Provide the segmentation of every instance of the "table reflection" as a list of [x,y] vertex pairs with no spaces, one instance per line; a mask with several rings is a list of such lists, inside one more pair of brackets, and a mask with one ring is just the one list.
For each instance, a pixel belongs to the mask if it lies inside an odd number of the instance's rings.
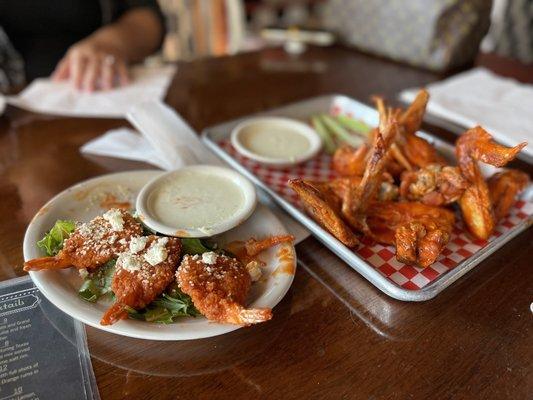
[[354,317],[361,321],[374,332],[378,335],[390,340],[403,340],[403,336],[398,326],[402,322],[398,315],[401,309],[401,303],[382,294],[367,282],[363,278],[344,263],[339,263],[336,255],[321,245],[318,241],[312,239],[306,241],[307,252],[299,252],[298,266],[304,269],[323,286],[338,300],[348,308]]
[[[291,313],[292,297],[290,291],[279,306],[275,308],[275,318],[268,323],[240,329],[231,333],[211,338],[183,341],[151,341],[120,336],[90,327],[86,327],[91,356],[107,364],[132,372],[148,375],[171,377],[187,377],[224,371],[245,362],[266,351],[282,333]],[[153,329],[158,329],[155,323]]]

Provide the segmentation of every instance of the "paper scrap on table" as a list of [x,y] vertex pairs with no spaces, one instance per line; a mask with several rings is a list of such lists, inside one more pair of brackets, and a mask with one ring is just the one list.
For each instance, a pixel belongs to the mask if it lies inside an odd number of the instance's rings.
[[[426,86],[431,96],[427,108],[428,113],[468,128],[478,125],[483,126],[498,141],[509,146],[513,146],[524,141],[528,141],[528,146],[523,150],[528,156],[533,157],[533,85],[524,84],[508,78],[501,77],[483,68],[476,68],[441,81]],[[401,92],[400,97],[402,101],[411,102],[414,98],[418,89],[411,89]]]
[[6,104],[6,100],[5,96],[3,96],[0,92],[0,115],[1,117],[5,109]]
[[153,67],[137,66],[130,69],[132,81],[129,85],[110,90],[87,93],[75,90],[69,82],[55,82],[48,78],[41,78],[34,81],[18,95],[9,97],[7,103],[30,111],[56,115],[82,117],[115,118],[123,118],[131,107],[142,102],[163,99],[176,69],[175,65]]
[[[187,165],[200,163],[225,166],[225,163],[211,152],[187,123],[173,110],[161,102],[149,102],[133,107],[128,114],[128,120],[142,133],[126,128],[120,128],[109,131],[103,135],[84,144],[80,149],[82,153],[127,159],[146,162],[165,170],[172,170]],[[284,224],[288,231],[296,237],[296,244],[310,235],[309,231],[287,214],[264,193],[259,193],[261,201],[269,207]]]

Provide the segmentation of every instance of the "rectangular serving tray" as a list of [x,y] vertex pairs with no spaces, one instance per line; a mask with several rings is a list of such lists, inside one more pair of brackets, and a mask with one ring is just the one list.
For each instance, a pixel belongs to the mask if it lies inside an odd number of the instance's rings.
[[[210,149],[234,168],[247,177],[255,184],[266,192],[288,213],[308,229],[325,245],[352,268],[358,272],[376,287],[393,298],[404,301],[424,301],[432,298],[461,277],[498,249],[532,224],[533,219],[529,210],[527,214],[521,213],[522,217],[518,222],[491,239],[488,243],[450,269],[442,273],[435,279],[419,289],[406,288],[393,281],[383,274],[353,250],[344,245],[301,210],[279,194],[269,185],[250,169],[245,167],[239,160],[228,152],[221,143],[228,141],[232,130],[237,124],[250,117],[251,115],[207,128],[202,132],[202,139]],[[354,116],[371,126],[377,126],[379,117],[377,111],[367,105],[345,96],[332,94],[309,99],[259,113],[252,116],[282,116],[308,122],[311,115],[321,113],[345,113]],[[417,133],[432,143],[440,153],[449,158],[453,157],[454,149],[451,145],[425,132],[421,131]],[[532,208],[530,202],[533,196],[531,184],[521,198],[528,206],[528,210]],[[485,173],[495,171],[492,167],[481,166]]]

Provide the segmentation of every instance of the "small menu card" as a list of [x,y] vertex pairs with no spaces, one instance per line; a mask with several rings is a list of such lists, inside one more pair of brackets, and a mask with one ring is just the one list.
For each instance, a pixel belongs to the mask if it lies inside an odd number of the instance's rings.
[[0,282],[0,400],[95,399],[99,399],[99,396],[87,346],[85,331],[83,324],[69,317],[50,303],[33,284],[29,276]]

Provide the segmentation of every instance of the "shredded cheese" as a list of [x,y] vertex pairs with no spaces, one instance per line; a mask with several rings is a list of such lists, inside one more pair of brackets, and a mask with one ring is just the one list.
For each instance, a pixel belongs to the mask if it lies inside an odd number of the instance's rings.
[[218,257],[217,253],[210,251],[212,252],[206,252],[202,254],[202,262],[205,264],[212,265],[216,263]]
[[133,237],[130,242],[129,247],[130,251],[132,254],[136,254],[143,250],[146,246],[148,238],[148,237],[144,236],[141,236],[137,237]]
[[151,265],[154,266],[166,260],[168,252],[165,246],[168,242],[168,237],[164,237],[153,242],[149,248],[144,255],[144,259]]
[[142,260],[139,256],[132,254],[128,252],[125,252],[120,254],[117,260],[117,266],[129,272],[133,272],[141,270],[142,266]]
[[124,227],[124,221],[121,213],[120,210],[116,209],[110,209],[110,210],[103,214],[103,218],[111,225],[111,230],[114,231],[122,231]]

